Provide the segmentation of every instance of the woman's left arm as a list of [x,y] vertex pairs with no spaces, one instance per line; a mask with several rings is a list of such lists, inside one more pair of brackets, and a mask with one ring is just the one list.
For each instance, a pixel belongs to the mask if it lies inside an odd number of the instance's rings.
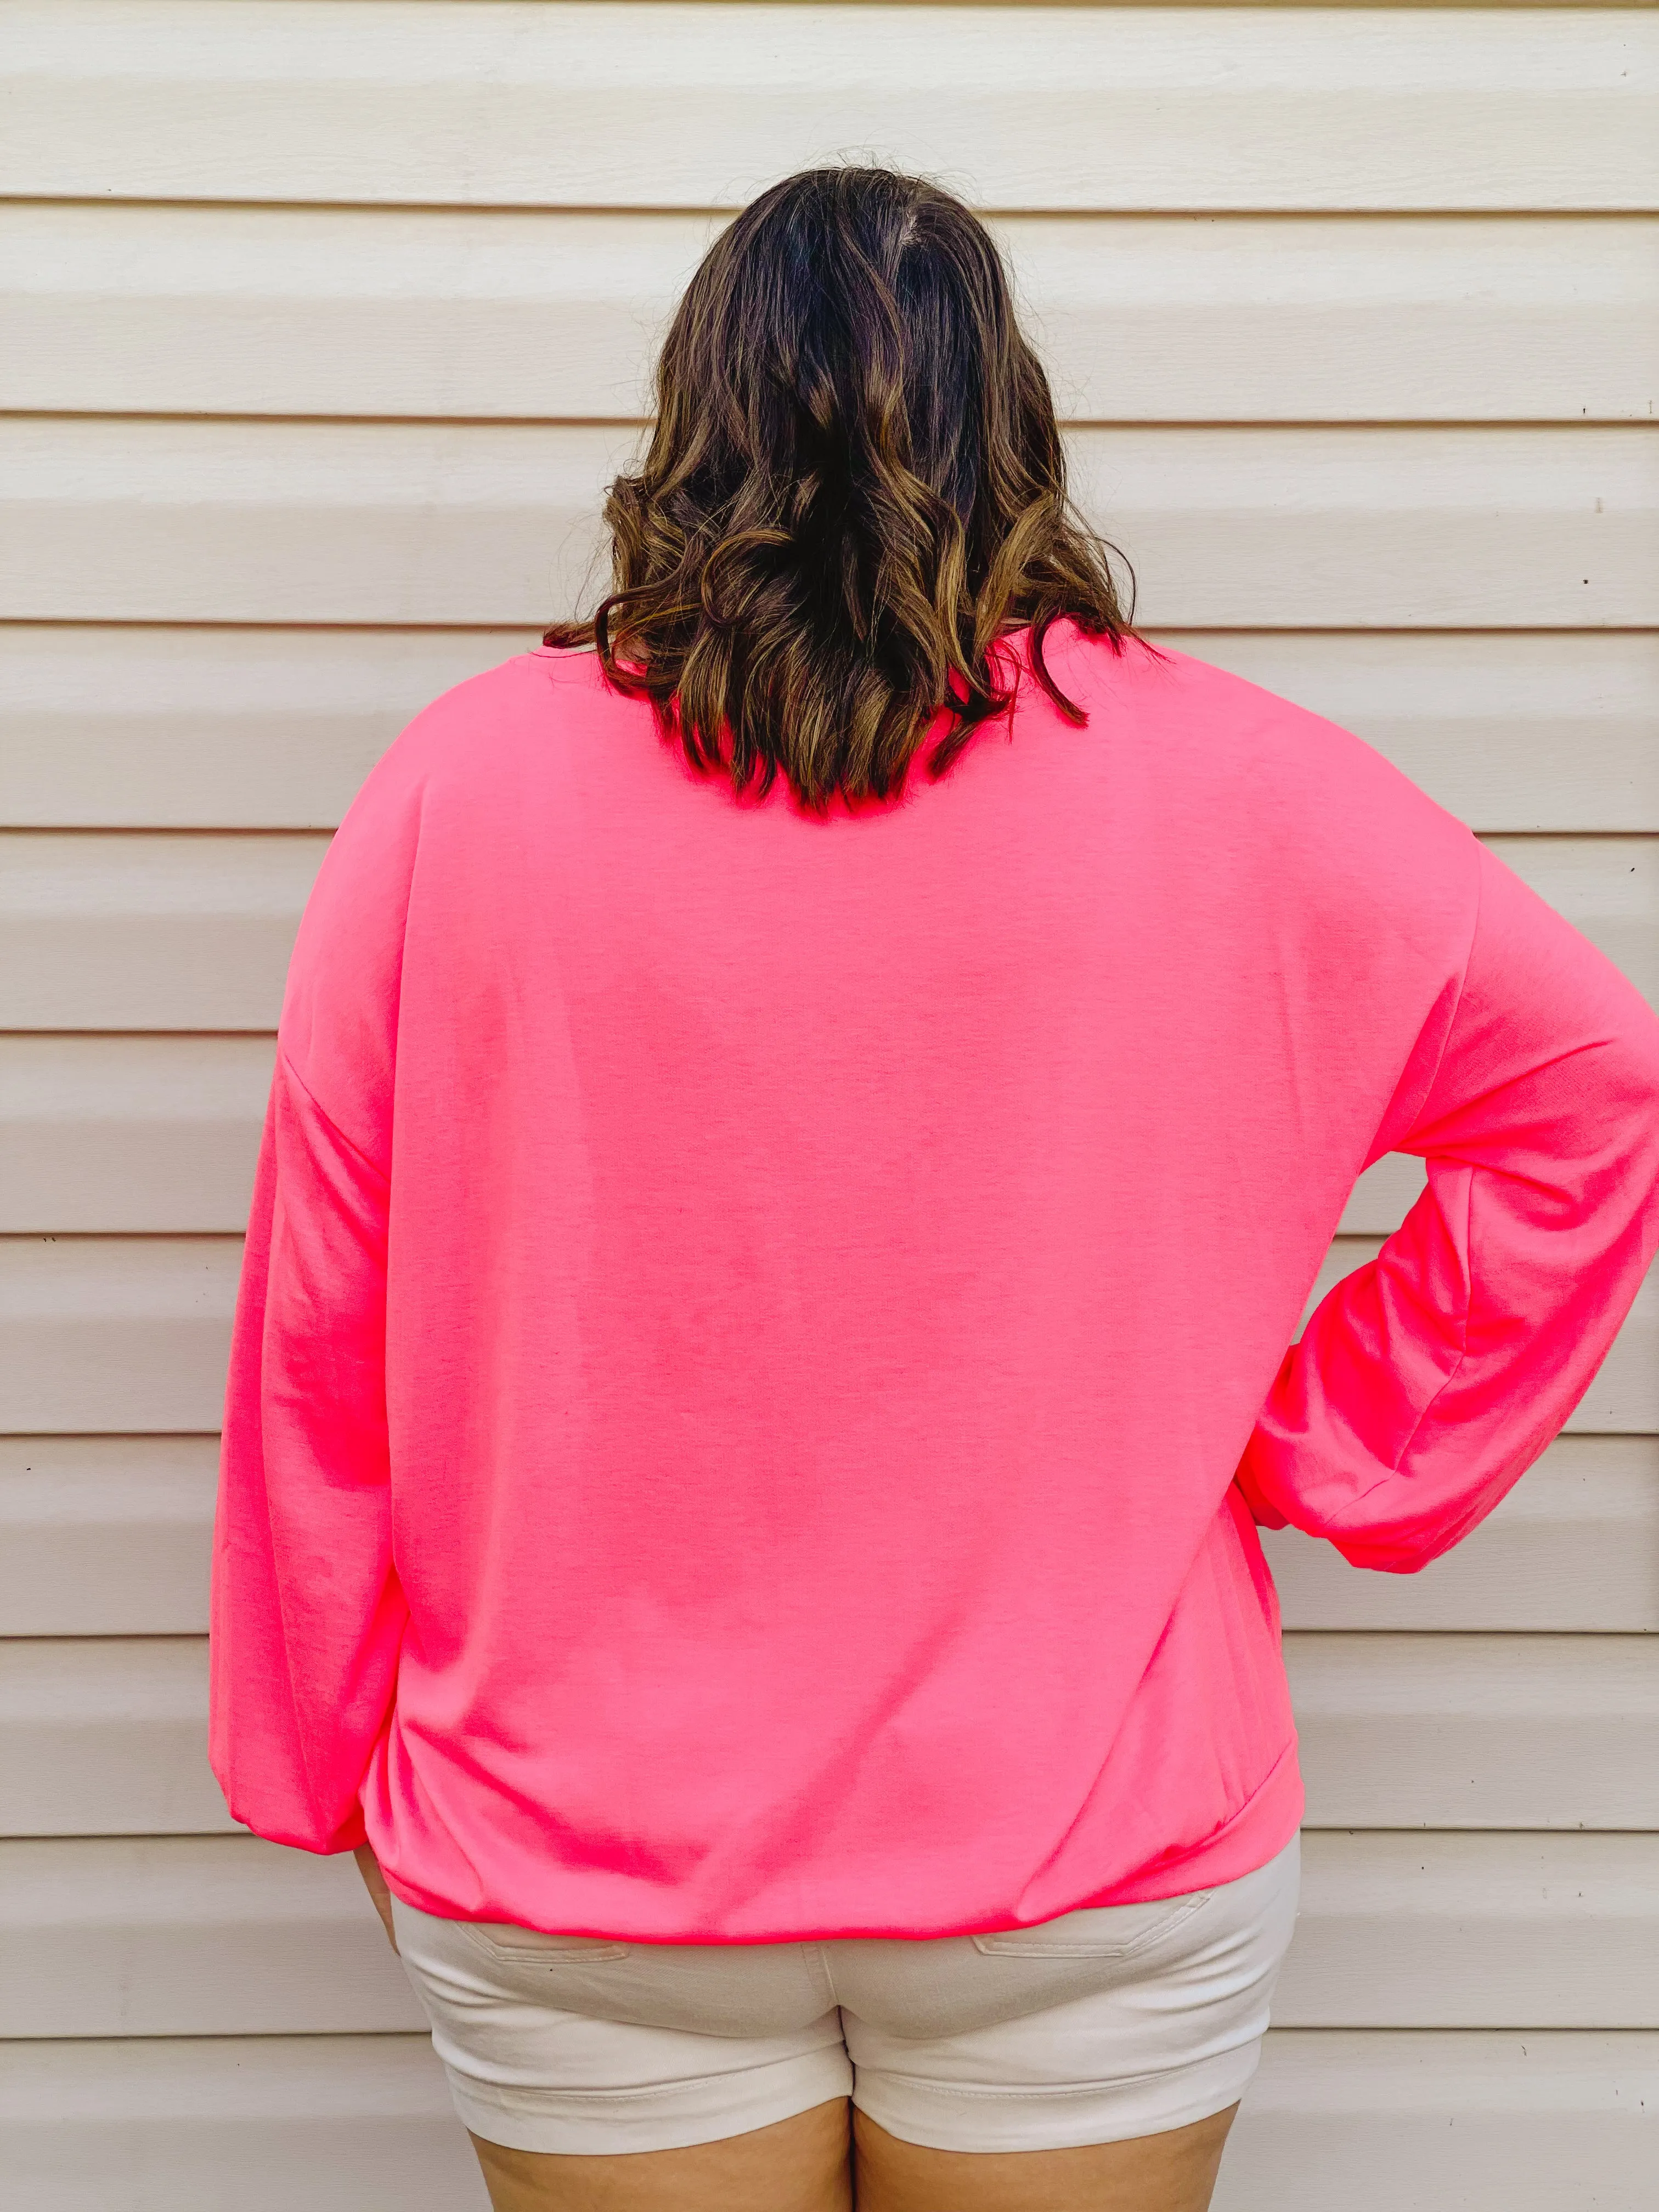
[[366,1841],[359,1790],[392,1699],[406,1607],[392,1564],[384,1358],[388,1186],[384,1173],[328,1118],[280,1045],[262,1145],[233,1340],[212,1569],[210,1755],[233,1815],[263,1837],[321,1853],[343,1851]]
[[355,1856],[359,1870],[394,1952],[398,1950],[389,1887],[372,1846],[365,1843],[356,1847]]

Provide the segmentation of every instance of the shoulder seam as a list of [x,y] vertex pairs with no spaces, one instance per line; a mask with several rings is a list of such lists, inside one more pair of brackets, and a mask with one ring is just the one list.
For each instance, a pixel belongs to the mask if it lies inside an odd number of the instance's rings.
[[1483,904],[1482,854],[1485,849],[1473,832],[1468,832],[1475,865],[1475,896],[1468,939],[1457,984],[1456,994],[1431,1073],[1417,1111],[1419,1117],[1428,1109],[1460,1014],[1479,932]]
[[389,1176],[337,1123],[297,1069],[285,1047],[279,1039],[276,1047],[276,1057],[281,1066],[339,1142],[382,1184],[390,1189]]

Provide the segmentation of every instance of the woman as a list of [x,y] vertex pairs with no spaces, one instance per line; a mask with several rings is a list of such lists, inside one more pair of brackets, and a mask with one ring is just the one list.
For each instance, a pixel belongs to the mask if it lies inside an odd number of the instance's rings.
[[[235,1816],[267,1838],[359,1857],[424,2004],[496,2207],[781,2212],[1202,2212],[1294,1917],[1301,1785],[1261,1523],[1295,1522],[1364,1565],[1409,1572],[1473,1528],[1547,1444],[1589,1384],[1659,1242],[1659,1024],[1613,968],[1450,817],[1357,738],[1224,672],[1134,637],[1100,546],[1071,515],[1048,385],[1017,328],[995,249],[966,209],[925,183],[848,167],[803,173],[766,193],[711,248],[667,335],[648,456],[609,494],[615,588],[596,611],[422,714],[369,779],[329,853],[301,933],[286,999],[235,1337],[213,1592],[213,1760]],[[1356,1175],[1391,1149],[1425,1158],[1429,1187],[1401,1229],[1291,1336]]]

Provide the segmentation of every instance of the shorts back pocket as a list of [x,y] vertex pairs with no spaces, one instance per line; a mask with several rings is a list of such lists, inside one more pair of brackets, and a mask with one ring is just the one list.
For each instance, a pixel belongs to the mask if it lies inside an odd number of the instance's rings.
[[626,1942],[586,1936],[549,1933],[509,1923],[494,1923],[467,1920],[457,1923],[489,1956],[501,1962],[583,1966],[623,1960],[629,1955],[632,1947]]
[[1171,1899],[1116,1906],[1081,1909],[1029,1927],[975,1934],[970,1940],[986,1955],[1041,1959],[1127,1958],[1156,1945],[1201,1911],[1214,1893],[1205,1890]]

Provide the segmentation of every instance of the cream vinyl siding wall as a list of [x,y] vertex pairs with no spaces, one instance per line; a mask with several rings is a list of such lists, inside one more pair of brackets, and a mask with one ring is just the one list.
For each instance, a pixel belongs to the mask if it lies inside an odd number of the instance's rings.
[[[409,1990],[346,1859],[313,1860],[234,1831],[204,1763],[206,1560],[228,1321],[287,948],[329,831],[379,751],[435,691],[518,649],[592,576],[599,491],[637,439],[653,335],[717,223],[764,183],[815,158],[865,153],[934,173],[993,214],[1059,386],[1085,502],[1134,559],[1154,630],[1353,726],[1437,796],[1659,998],[1659,21],[1639,11],[483,4],[435,0],[62,0],[2,10],[9,112],[0,143],[4,611],[3,1395],[0,1399],[0,2204],[48,2212],[477,2212],[484,2200]],[[1220,2212],[1638,2212],[1659,2170],[1659,1291],[1652,1283],[1564,1437],[1473,1540],[1417,1579],[1364,1576],[1293,1534],[1273,1537],[1310,1785],[1305,1906],[1263,2068],[1227,2157]],[[1358,1188],[1316,1292],[1376,1249],[1421,1176],[1392,1160]]]

